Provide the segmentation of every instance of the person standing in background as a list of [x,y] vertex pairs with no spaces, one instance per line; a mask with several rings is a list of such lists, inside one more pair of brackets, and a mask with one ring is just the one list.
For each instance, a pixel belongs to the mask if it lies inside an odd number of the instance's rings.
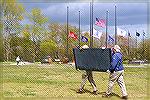
[[17,66],[18,66],[20,61],[20,57],[18,55],[16,59]]

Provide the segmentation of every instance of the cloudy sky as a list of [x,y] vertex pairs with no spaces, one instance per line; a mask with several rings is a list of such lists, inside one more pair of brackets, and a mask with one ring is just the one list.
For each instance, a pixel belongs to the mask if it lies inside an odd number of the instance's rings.
[[[97,17],[103,19],[107,18],[106,17],[106,13],[107,9],[109,11],[108,24],[108,34],[109,32],[112,36],[114,33],[114,7],[116,4],[117,8],[117,27],[118,27],[126,31],[130,31],[130,33],[134,36],[136,31],[137,31],[142,34],[143,30],[147,33],[148,15],[148,4],[145,2],[135,3],[137,2],[125,2],[121,3],[115,2],[103,2],[103,3],[99,1],[99,2],[95,0],[93,4],[93,21],[95,24],[95,18]],[[84,31],[88,31],[89,29],[89,25],[90,21],[89,17],[90,13],[90,3],[86,1],[87,2],[46,2],[49,0],[40,0],[40,2],[36,2],[32,0],[32,2],[27,0],[26,2],[20,0],[21,4],[22,2],[24,6],[25,7],[27,12],[31,12],[32,8],[40,8],[42,11],[44,15],[48,17],[50,22],[54,22],[61,23],[61,24],[66,23],[66,17],[67,5],[69,8],[69,24],[74,25],[78,27],[79,10],[81,13],[81,30]],[[99,26],[94,25],[94,28],[98,30],[101,30],[105,32],[105,28],[97,27]],[[25,23],[30,23],[28,19],[26,19],[22,22]]]

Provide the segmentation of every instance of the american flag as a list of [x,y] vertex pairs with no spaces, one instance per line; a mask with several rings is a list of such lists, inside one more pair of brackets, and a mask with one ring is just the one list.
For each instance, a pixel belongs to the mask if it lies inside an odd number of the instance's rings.
[[96,18],[95,26],[96,25],[100,27],[105,27],[105,25],[106,21],[104,19],[100,19]]

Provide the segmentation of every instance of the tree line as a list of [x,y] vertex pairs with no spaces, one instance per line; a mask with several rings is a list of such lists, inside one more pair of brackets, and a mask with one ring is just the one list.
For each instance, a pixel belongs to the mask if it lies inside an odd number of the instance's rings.
[[[30,13],[26,11],[23,5],[15,0],[1,0],[0,9],[1,9],[0,13],[1,17],[0,26],[0,61],[14,61],[17,56],[20,56],[23,60],[31,62],[41,61],[42,57],[50,55],[53,59],[58,58],[62,58],[66,56],[67,34],[67,26],[66,24],[54,23],[50,22],[48,16],[45,16],[42,12],[40,8],[33,8]],[[124,58],[125,60],[129,60],[134,58],[141,59],[141,60],[146,59],[150,61],[150,46],[149,48],[150,43],[150,39],[146,39],[144,43],[144,48],[143,46],[143,42],[139,43],[138,47],[136,48],[134,43],[136,39],[132,38],[130,39],[133,44],[128,47],[128,45],[124,44],[126,40],[125,38],[119,37],[119,42],[123,52]],[[69,59],[72,60],[73,58],[73,54],[72,49],[77,47],[79,43],[78,44],[78,40],[75,40],[71,38],[68,39],[69,49],[68,47]],[[103,46],[104,43],[105,45],[105,34],[104,32],[100,39],[98,39],[94,38],[94,46],[95,48]],[[69,31],[72,31],[78,35],[79,33],[79,28],[71,25],[69,25]],[[80,44],[81,46],[85,44],[89,45],[90,41],[90,37],[88,31],[83,34],[88,38],[89,42],[81,42]],[[30,21],[30,24],[24,24],[20,23],[26,18]],[[114,44],[110,44],[110,48],[112,45]]]

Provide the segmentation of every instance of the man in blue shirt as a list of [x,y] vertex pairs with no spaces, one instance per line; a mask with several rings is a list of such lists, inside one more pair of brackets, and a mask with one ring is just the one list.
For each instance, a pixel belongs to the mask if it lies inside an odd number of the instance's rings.
[[115,82],[117,82],[121,89],[122,95],[122,99],[127,99],[128,97],[125,85],[123,76],[124,70],[124,68],[122,62],[122,55],[120,51],[121,48],[117,45],[115,45],[113,49],[112,58],[111,64],[110,68],[106,71],[109,73],[110,73],[109,80],[108,89],[104,95],[102,96],[104,97],[108,97],[110,96]]

